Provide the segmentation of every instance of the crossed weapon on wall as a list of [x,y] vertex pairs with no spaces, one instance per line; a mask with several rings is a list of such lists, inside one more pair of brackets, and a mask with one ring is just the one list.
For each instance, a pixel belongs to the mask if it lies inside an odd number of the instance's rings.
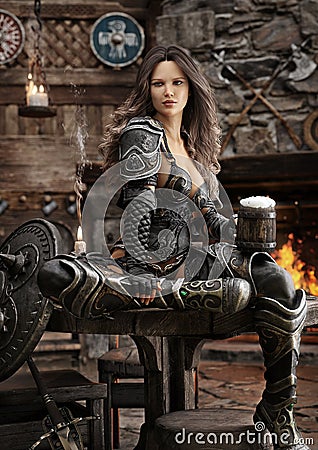
[[291,45],[292,53],[286,62],[277,66],[273,73],[260,90],[258,91],[232,66],[224,62],[224,58],[225,52],[223,51],[218,54],[213,52],[210,53],[218,62],[220,65],[218,76],[221,80],[228,84],[231,82],[221,74],[224,68],[225,68],[238,79],[242,82],[242,84],[255,95],[252,99],[245,107],[231,126],[224,139],[221,148],[221,152],[223,152],[227,146],[235,130],[243,118],[258,100],[259,100],[277,117],[286,129],[291,139],[297,148],[300,149],[302,145],[301,139],[297,136],[292,128],[287,122],[282,115],[270,101],[263,95],[267,89],[282,71],[288,66],[292,60],[295,64],[297,69],[290,73],[288,79],[295,81],[300,81],[309,77],[315,70],[317,65],[314,61],[310,59],[308,55],[300,50],[307,44],[308,39],[298,47],[294,44]]

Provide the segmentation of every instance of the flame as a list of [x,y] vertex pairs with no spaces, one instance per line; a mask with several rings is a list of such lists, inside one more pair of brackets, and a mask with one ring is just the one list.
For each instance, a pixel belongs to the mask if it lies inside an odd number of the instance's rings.
[[81,241],[83,240],[83,236],[82,227],[80,226],[78,226],[77,233],[77,241]]
[[318,281],[315,274],[315,267],[301,260],[299,253],[293,250],[294,235],[291,232],[288,236],[288,241],[283,245],[281,249],[275,250],[272,254],[272,256],[280,266],[286,269],[291,275],[293,279],[296,289],[303,289],[307,292],[313,295],[318,295]]

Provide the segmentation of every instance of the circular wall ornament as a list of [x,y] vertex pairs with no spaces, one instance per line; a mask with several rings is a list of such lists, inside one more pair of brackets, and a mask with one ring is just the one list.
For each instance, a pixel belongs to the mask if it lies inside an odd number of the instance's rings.
[[21,52],[24,45],[25,37],[25,31],[23,26],[20,20],[14,15],[6,10],[0,9],[0,64],[5,64],[11,61],[17,57]]
[[314,150],[318,150],[318,110],[315,110],[309,114],[305,120],[304,125],[304,138],[306,143],[310,148]]
[[91,48],[96,57],[106,65],[114,67],[123,67],[132,64],[141,54],[144,48],[144,33],[143,29],[134,18],[124,13],[117,12],[106,14],[100,17],[94,24],[91,32],[90,41]]

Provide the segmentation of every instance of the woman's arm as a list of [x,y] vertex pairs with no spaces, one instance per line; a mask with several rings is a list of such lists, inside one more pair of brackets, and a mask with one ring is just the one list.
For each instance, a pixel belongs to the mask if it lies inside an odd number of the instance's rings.
[[150,260],[149,247],[148,243],[153,212],[156,208],[156,202],[155,189],[157,184],[158,170],[161,164],[160,148],[163,131],[155,122],[148,118],[136,118],[131,120],[123,131],[120,140],[120,172],[122,179],[126,182],[122,189],[119,204],[124,210],[122,221],[121,233],[127,256],[127,268],[128,272],[141,278],[141,288],[144,292],[139,292],[141,299],[148,303],[153,300],[156,293],[153,281],[154,277],[147,264]]

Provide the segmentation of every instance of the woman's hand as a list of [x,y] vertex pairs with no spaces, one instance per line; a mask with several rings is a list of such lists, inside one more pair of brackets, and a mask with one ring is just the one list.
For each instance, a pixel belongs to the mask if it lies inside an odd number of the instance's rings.
[[144,263],[138,261],[129,255],[127,259],[127,271],[130,275],[129,279],[131,283],[130,292],[132,296],[137,298],[142,304],[148,305],[158,296],[162,289],[161,290],[160,280],[152,273],[150,273],[148,266]]
[[131,286],[130,292],[132,296],[138,299],[142,304],[148,305],[158,296],[162,289],[160,285],[160,280],[149,274],[143,274],[138,276],[134,275],[130,276]]

